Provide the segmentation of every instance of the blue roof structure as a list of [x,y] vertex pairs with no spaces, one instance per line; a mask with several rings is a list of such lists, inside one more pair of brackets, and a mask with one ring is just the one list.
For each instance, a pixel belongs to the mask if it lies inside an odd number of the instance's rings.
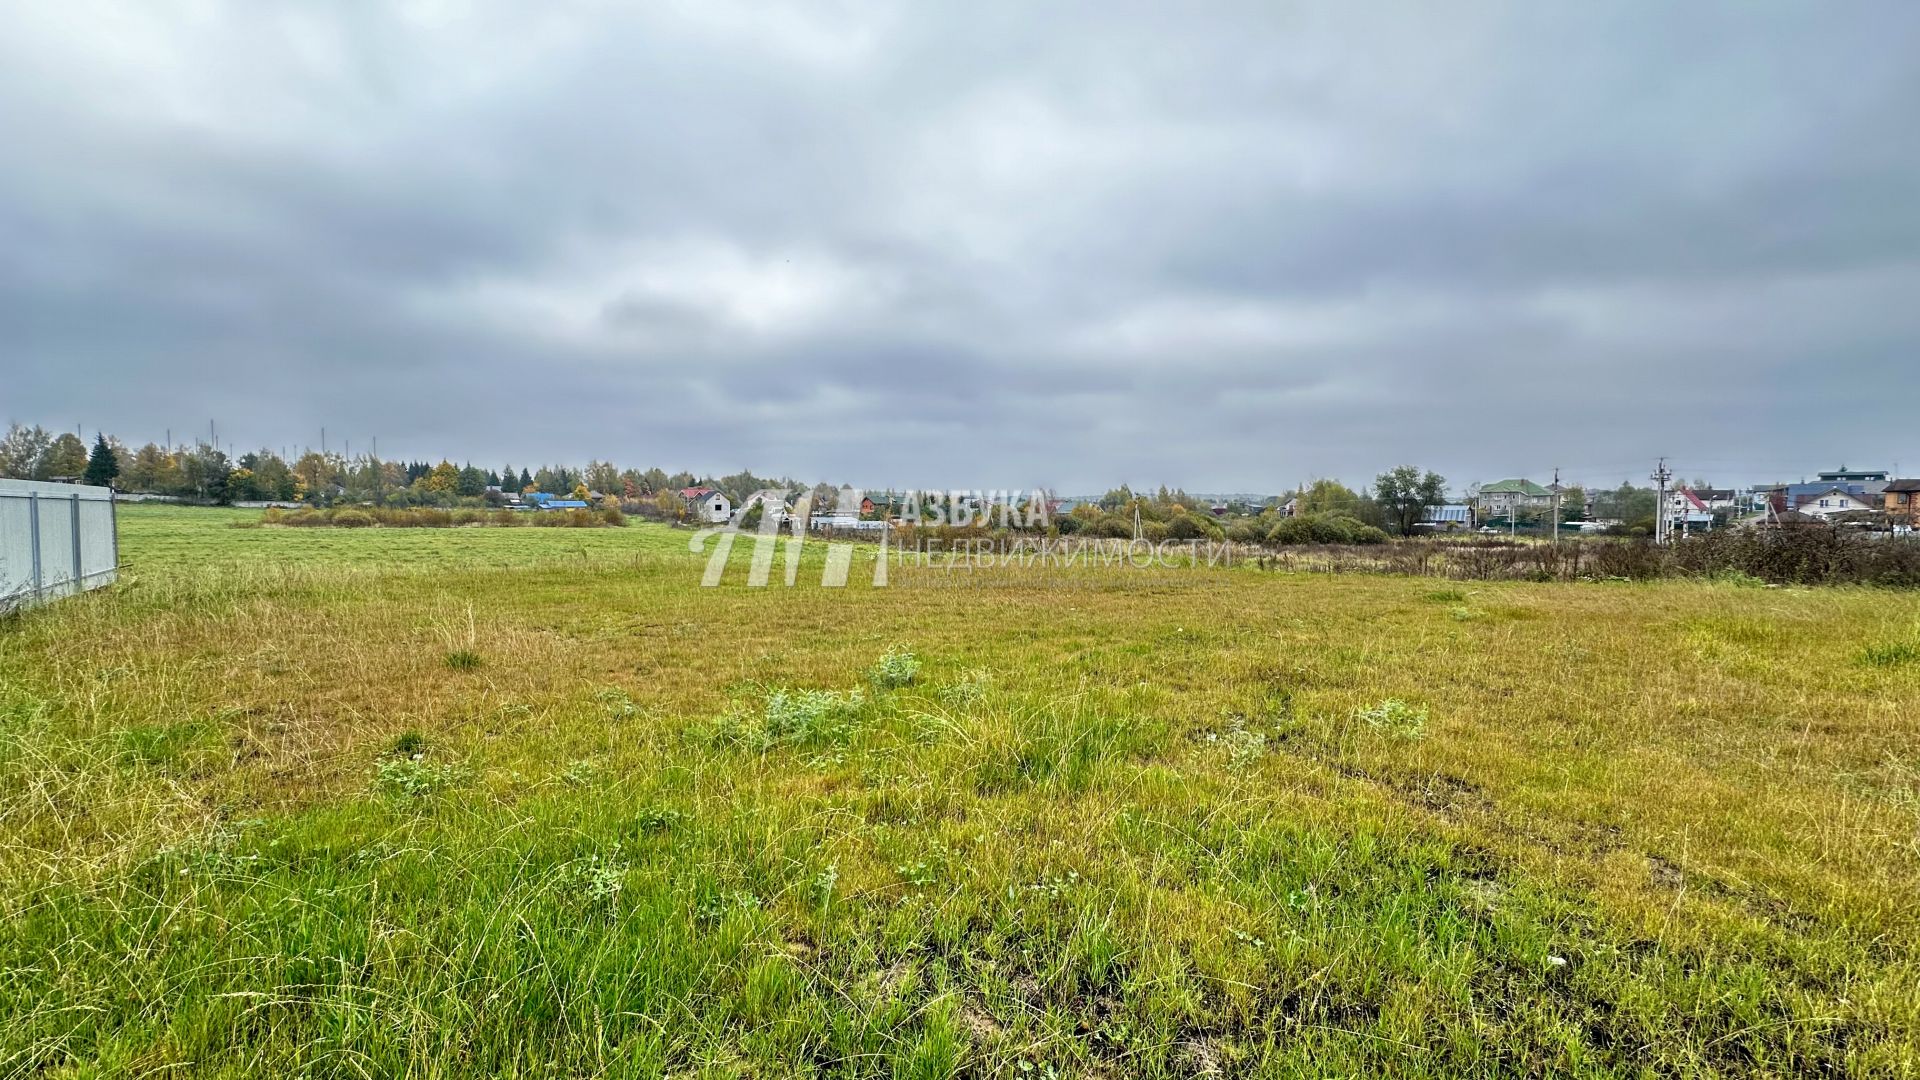
[[1785,494],[1790,506],[1798,499],[1804,496],[1817,496],[1837,488],[1845,490],[1848,494],[1869,500],[1878,495],[1885,485],[1877,482],[1839,481],[1820,481],[1822,482],[1792,484],[1786,485]]

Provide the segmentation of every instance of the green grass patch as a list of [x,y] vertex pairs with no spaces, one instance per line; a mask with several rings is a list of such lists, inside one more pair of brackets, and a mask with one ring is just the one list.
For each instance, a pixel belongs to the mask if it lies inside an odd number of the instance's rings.
[[449,669],[464,671],[473,670],[481,667],[484,661],[479,654],[471,650],[461,649],[447,652],[444,657],[444,663]]
[[1892,641],[1872,644],[1862,649],[1858,657],[1862,664],[1873,667],[1896,667],[1920,662],[1920,643],[1909,641]]

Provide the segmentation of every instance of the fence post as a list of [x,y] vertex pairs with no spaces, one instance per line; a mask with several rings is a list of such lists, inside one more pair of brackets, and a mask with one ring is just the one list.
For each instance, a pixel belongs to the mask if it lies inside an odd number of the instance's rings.
[[33,597],[36,602],[42,598],[43,576],[40,529],[39,498],[37,492],[29,492],[29,524],[31,559],[33,578]]
[[72,566],[71,582],[76,593],[83,590],[83,558],[81,532],[80,497],[77,491],[70,496],[70,515]]

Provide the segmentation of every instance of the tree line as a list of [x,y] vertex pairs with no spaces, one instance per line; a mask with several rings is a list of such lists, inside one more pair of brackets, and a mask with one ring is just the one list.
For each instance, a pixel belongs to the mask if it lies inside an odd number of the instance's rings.
[[1152,493],[1135,493],[1127,484],[1108,491],[1098,499],[1075,507],[1054,525],[1062,532],[1105,537],[1131,537],[1136,530],[1145,540],[1223,539],[1246,543],[1378,543],[1394,534],[1411,536],[1416,525],[1427,518],[1429,508],[1446,503],[1446,481],[1441,475],[1406,464],[1379,474],[1373,485],[1356,491],[1333,479],[1317,480],[1259,503],[1230,502],[1217,514],[1183,490],[1163,487]]
[[122,492],[152,494],[220,504],[253,501],[300,502],[322,507],[343,503],[398,507],[500,505],[509,494],[540,492],[621,502],[642,512],[677,517],[682,511],[681,489],[703,486],[721,490],[737,501],[765,487],[794,488],[792,480],[758,476],[749,471],[718,477],[658,468],[623,468],[597,459],[582,468],[564,465],[480,467],[470,463],[383,460],[374,456],[307,450],[291,461],[265,448],[233,457],[205,440],[173,447],[150,442],[135,448],[105,433],[97,434],[92,450],[75,434],[14,423],[0,440],[0,477],[113,486]]
[[[256,501],[299,502],[322,507],[339,504],[444,507],[501,505],[510,493],[542,492],[618,503],[628,513],[675,520],[686,515],[681,489],[702,486],[725,492],[736,505],[762,489],[798,490],[792,479],[757,476],[750,471],[717,477],[658,468],[620,468],[610,461],[593,460],[583,468],[563,465],[480,467],[469,463],[382,460],[368,453],[356,456],[307,449],[290,463],[269,449],[232,457],[207,441],[172,447],[149,442],[135,449],[106,433],[97,434],[91,449],[77,434],[13,424],[0,441],[0,477],[68,481],[219,504]],[[1121,485],[1053,522],[1060,531],[1131,537],[1136,519],[1149,537],[1164,531],[1185,538],[1218,535],[1241,541],[1368,542],[1374,535],[1411,535],[1429,508],[1449,501],[1444,476],[1406,464],[1379,474],[1372,485],[1355,490],[1334,479],[1319,479],[1256,505],[1233,503],[1218,517],[1183,490],[1162,487],[1148,494]],[[1593,515],[1634,525],[1653,520],[1655,494],[1623,483],[1619,489],[1595,493]],[[1588,499],[1578,487],[1562,497],[1562,521],[1582,519]],[[1522,525],[1545,524],[1544,515],[1523,516]],[[837,486],[821,482],[812,489],[822,496]],[[1284,518],[1295,522],[1275,534]]]

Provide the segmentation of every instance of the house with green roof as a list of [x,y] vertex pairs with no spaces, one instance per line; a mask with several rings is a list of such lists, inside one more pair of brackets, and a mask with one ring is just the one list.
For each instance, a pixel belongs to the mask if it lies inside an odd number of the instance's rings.
[[1551,510],[1553,497],[1547,488],[1524,478],[1503,480],[1481,485],[1475,495],[1474,504],[1481,520],[1492,517],[1509,517],[1518,512],[1542,511]]

